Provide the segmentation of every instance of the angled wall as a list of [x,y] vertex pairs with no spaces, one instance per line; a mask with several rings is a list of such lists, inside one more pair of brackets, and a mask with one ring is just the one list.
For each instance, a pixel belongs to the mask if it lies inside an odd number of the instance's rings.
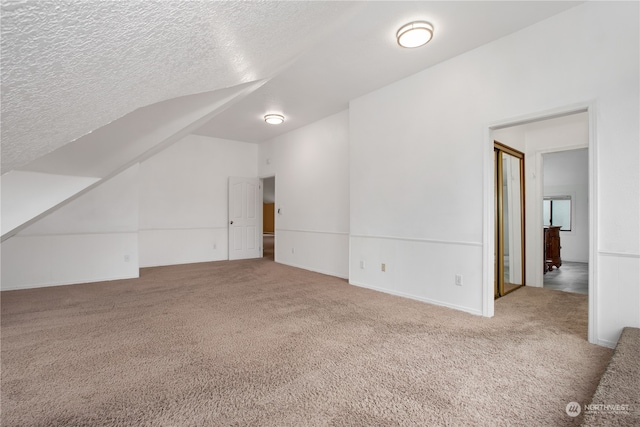
[[2,290],[80,283],[138,277],[138,164],[126,170],[31,225],[2,243]]
[[100,180],[100,178],[87,176],[76,176],[60,174],[25,171],[12,171],[0,176],[2,204],[2,236],[68,199]]
[[175,98],[140,108],[88,134],[30,162],[19,170],[14,170],[2,176],[2,237],[3,241],[63,206],[71,200],[127,168],[156,154],[182,138],[217,114],[264,84],[264,80],[219,90]]

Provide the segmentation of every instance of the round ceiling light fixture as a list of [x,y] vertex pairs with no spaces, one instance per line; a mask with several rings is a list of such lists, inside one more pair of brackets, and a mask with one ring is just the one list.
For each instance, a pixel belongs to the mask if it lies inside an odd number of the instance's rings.
[[279,114],[268,114],[264,116],[264,119],[266,123],[274,125],[281,124],[284,122],[284,116]]
[[398,44],[402,47],[411,48],[419,47],[429,42],[432,38],[434,29],[431,23],[424,21],[414,21],[403,26],[397,31],[396,36]]

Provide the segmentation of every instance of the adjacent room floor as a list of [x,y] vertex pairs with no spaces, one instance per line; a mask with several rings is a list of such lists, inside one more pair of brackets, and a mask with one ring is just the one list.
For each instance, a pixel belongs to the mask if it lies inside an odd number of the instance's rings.
[[274,234],[263,234],[263,258],[268,259],[274,261],[275,242],[275,238]]
[[588,294],[588,263],[574,262],[569,262],[563,261],[561,268],[555,268],[544,275],[544,288],[559,290],[569,292],[584,294]]

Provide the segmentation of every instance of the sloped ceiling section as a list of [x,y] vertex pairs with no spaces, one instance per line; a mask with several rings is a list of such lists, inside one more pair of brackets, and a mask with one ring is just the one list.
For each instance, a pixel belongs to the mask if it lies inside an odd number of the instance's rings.
[[2,173],[18,168],[139,108],[173,98],[231,87],[269,77],[312,43],[329,25],[358,5],[347,2],[252,2],[182,1],[89,1],[67,0],[46,1],[3,0],[1,24],[2,88]]
[[243,84],[230,88],[178,97],[140,108],[80,138],[36,159],[20,169],[26,171],[68,175],[106,177],[118,168],[128,167],[127,163],[142,161],[166,146],[168,142],[175,142],[177,137],[181,138],[200,124],[249,94],[264,84],[265,80]]
[[261,80],[226,89],[175,98],[141,108],[39,158],[19,170],[14,170],[2,175],[0,179],[2,188],[2,242],[41,218],[56,210],[138,162],[145,160],[182,138],[217,114],[260,87],[266,80]]

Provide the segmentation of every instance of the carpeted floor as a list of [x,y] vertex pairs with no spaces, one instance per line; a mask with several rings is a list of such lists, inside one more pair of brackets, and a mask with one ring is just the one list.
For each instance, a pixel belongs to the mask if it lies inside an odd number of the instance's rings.
[[348,285],[344,280],[277,264],[263,259],[199,264],[142,269],[140,279],[6,292],[2,292],[2,426],[144,426],[194,426],[249,425],[258,426],[525,425],[548,426],[577,425],[582,417],[572,418],[564,412],[568,402],[588,403],[613,351],[586,343],[587,296],[537,288],[523,288],[496,301],[496,316],[489,319]]
[[638,357],[640,353],[640,328],[625,327],[623,330],[610,362],[596,390],[592,400],[584,409],[584,426],[592,427],[613,426],[635,427],[640,426],[640,361]]

